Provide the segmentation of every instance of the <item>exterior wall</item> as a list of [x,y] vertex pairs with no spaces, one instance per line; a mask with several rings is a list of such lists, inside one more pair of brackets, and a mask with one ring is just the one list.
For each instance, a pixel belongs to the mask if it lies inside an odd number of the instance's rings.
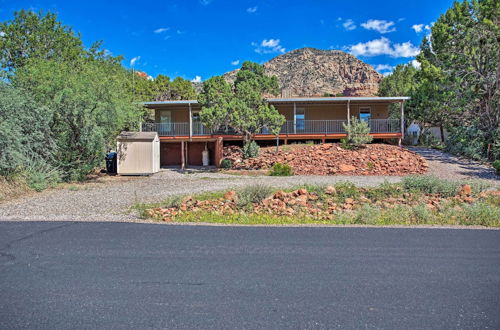
[[[160,157],[161,161],[160,162],[161,166],[181,166],[182,159],[181,146],[181,142],[162,142],[161,144]],[[189,142],[185,141],[185,148],[187,148],[187,153],[185,153],[186,161],[186,166],[202,166],[202,153],[205,149],[205,142]],[[215,142],[207,142],[207,148],[209,152],[209,165],[215,165]]]
[[[347,120],[347,104],[304,104],[296,103],[296,109],[305,109],[305,120]],[[351,117],[353,116],[357,117],[359,114],[359,107],[369,107],[371,110],[371,119],[387,119],[389,116],[389,103],[356,104],[350,103],[350,109]],[[155,122],[160,122],[160,112],[163,110],[170,110],[172,114],[172,122],[178,123],[181,122],[189,122],[189,109],[188,105],[177,105],[170,107],[160,107],[155,110]],[[287,121],[293,121],[293,104],[276,104],[274,105],[278,112],[284,115]],[[192,105],[192,111],[199,111],[202,109],[197,105]]]
[[180,166],[181,162],[181,142],[176,142],[174,143],[160,143],[160,166]]
[[[179,106],[165,107],[160,107],[155,109],[155,122],[159,123],[160,121],[160,112],[163,110],[171,111],[172,115],[172,122],[178,123],[181,122],[189,122],[189,106],[187,105],[177,105]],[[192,105],[192,111],[199,111],[202,109],[197,105]]]

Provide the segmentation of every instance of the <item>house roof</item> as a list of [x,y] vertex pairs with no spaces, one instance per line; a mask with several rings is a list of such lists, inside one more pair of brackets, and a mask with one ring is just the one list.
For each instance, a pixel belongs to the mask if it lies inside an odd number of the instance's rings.
[[[400,96],[396,97],[307,97],[285,98],[269,98],[267,99],[269,103],[333,103],[340,102],[338,103],[357,102],[372,102],[395,103],[403,102],[410,99],[410,97],[404,96]],[[142,104],[147,106],[164,105],[179,105],[198,104],[198,100],[168,100],[170,101],[165,101],[143,102]]]

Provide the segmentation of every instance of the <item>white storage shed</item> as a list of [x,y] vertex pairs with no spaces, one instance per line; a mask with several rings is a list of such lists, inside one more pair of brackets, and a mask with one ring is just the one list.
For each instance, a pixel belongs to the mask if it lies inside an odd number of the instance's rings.
[[158,135],[156,132],[122,132],[117,138],[117,173],[121,175],[147,175],[158,172],[160,168],[160,143]]

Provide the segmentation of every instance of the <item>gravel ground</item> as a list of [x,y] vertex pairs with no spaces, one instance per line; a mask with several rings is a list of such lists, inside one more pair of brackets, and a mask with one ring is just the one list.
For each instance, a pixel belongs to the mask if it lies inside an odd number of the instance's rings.
[[429,166],[428,174],[434,175],[443,179],[460,181],[467,180],[482,180],[487,181],[491,184],[496,185],[500,185],[500,176],[497,176],[493,168],[479,162],[467,159],[459,158],[450,154],[442,152],[438,150],[420,147],[408,147],[408,149],[417,153],[426,158]]
[[[275,177],[259,176],[255,177],[230,175],[218,173],[196,172],[192,174],[184,174],[172,169],[164,169],[151,177],[137,178],[125,180],[119,178],[100,184],[77,185],[72,188],[54,189],[13,200],[0,204],[0,220],[41,220],[64,221],[138,221],[136,214],[129,208],[137,202],[150,202],[161,201],[170,195],[183,194],[194,194],[209,191],[236,188],[251,184],[264,184],[276,187],[288,187],[301,184],[333,184],[343,181],[349,181],[359,186],[377,186],[385,181],[394,182],[399,182],[402,177],[372,176],[309,176]],[[456,180],[473,179],[482,179],[496,185],[500,183],[498,179],[491,169],[476,162],[464,161],[435,150],[411,148],[429,160],[429,173],[439,177]]]

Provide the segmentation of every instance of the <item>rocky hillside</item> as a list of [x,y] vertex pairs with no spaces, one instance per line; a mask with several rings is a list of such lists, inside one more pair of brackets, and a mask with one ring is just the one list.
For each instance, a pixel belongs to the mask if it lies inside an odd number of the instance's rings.
[[[372,96],[376,95],[382,76],[375,71],[373,67],[363,62],[352,55],[336,50],[323,50],[312,48],[302,48],[280,55],[265,63],[264,66],[267,74],[277,76],[280,82],[283,96],[289,97],[296,96],[322,96],[326,94],[332,95],[357,96]],[[233,81],[237,71],[227,72],[224,76],[228,81]]]

